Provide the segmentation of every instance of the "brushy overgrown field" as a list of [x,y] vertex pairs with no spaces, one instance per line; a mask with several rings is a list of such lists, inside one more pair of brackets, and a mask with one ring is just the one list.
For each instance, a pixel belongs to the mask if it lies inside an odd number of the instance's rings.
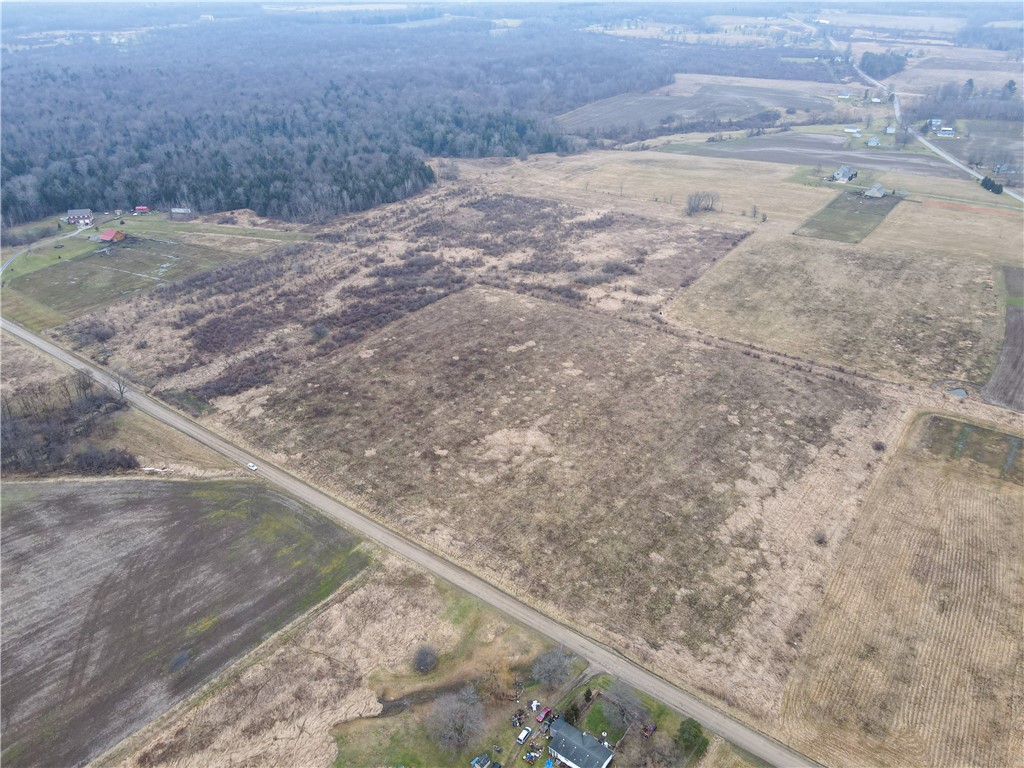
[[[835,195],[785,166],[641,152],[617,152],[519,162],[485,161],[438,167],[445,182],[415,199],[337,221],[308,243],[292,244],[166,286],[60,328],[66,341],[115,368],[127,367],[142,386],[366,512],[677,682],[702,691],[781,737],[783,696],[869,494],[916,409],[945,407],[1005,424],[1011,418],[973,397],[955,402],[929,386],[938,379],[983,383],[995,364],[1003,329],[998,252],[965,258],[966,240],[952,238],[936,250],[902,246],[893,220],[899,216],[914,237],[944,213],[952,187],[944,180],[941,195],[916,203],[916,191],[857,246],[792,235]],[[1015,212],[984,208],[972,197],[955,213],[1003,233]],[[688,218],[681,210],[688,193],[720,191],[724,210]],[[825,700],[805,690],[810,708]]]
[[1022,437],[936,415],[920,417],[894,461],[876,484],[846,548],[802,657],[787,688],[783,716],[788,735],[806,752],[839,765],[1010,765],[1024,752],[1024,718],[1019,704],[1024,658],[1020,629],[1024,620],[1024,571],[1021,564],[1022,495],[1024,488]]
[[275,454],[296,471],[543,608],[653,664],[732,700],[736,685],[747,687],[744,708],[770,709],[794,654],[786,642],[805,620],[832,552],[814,544],[817,531],[843,532],[871,470],[871,441],[887,431],[891,408],[862,387],[608,317],[494,289],[471,289],[435,303],[363,341],[265,387],[212,416],[212,422]]
[[264,637],[327,596],[366,566],[368,557],[351,535],[291,499],[252,482],[177,482],[128,479],[94,481],[5,482],[3,495],[2,572],[4,587],[3,690],[3,763],[14,767],[83,764],[174,704]]

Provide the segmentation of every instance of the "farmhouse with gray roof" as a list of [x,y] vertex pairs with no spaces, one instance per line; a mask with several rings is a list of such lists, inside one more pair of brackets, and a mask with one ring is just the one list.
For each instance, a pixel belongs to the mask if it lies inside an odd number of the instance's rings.
[[549,753],[570,768],[606,768],[611,763],[614,753],[596,738],[580,731],[560,718],[554,721],[550,726],[551,741],[549,745]]

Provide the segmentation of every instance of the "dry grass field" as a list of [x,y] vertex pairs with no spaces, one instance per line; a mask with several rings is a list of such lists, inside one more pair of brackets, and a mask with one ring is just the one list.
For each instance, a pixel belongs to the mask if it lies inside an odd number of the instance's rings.
[[835,97],[845,87],[834,84],[809,81],[799,81],[762,78],[753,78],[707,74],[676,74],[672,84],[659,89],[655,93],[677,96],[693,96],[706,86],[715,86],[720,88],[761,89],[771,93],[784,92],[794,98],[813,98],[817,100],[832,100],[835,104]]
[[[291,468],[538,605],[612,642],[634,656],[756,713],[771,710],[792,656],[785,637],[810,606],[832,553],[813,542],[818,529],[843,534],[871,472],[872,441],[887,436],[891,409],[862,388],[612,319],[599,312],[582,311],[492,289],[472,289],[449,297],[396,322],[361,342],[245,396],[222,401],[208,422],[257,445]],[[824,505],[805,505],[808,495],[832,500]]]
[[[438,585],[423,573],[395,557],[384,557],[330,598],[323,606],[276,634],[227,671],[223,677],[105,755],[97,765],[143,768],[244,764],[250,766],[296,765],[325,768],[336,762],[339,741],[348,759],[365,732],[373,736],[372,749],[358,761],[345,759],[341,765],[392,765],[427,766],[449,764],[456,759],[437,750],[421,730],[408,739],[378,737],[425,715],[432,697],[403,716],[383,718],[381,701],[485,677],[489,670],[524,664],[542,648],[538,638]],[[411,674],[411,658],[421,644],[433,645],[442,657],[437,672],[425,677]],[[488,732],[486,748],[497,738]],[[502,736],[508,732],[502,711]]]
[[[671,315],[684,325],[882,376],[891,380],[926,383],[939,379],[956,379],[983,383],[994,367],[1001,335],[1000,316],[1002,312],[991,265],[928,252],[885,250],[785,236],[773,240],[748,241],[704,276],[672,309]],[[902,203],[892,215],[897,215],[908,203]]]
[[562,130],[578,133],[595,132],[599,134],[616,129],[633,129],[640,124],[645,128],[654,128],[670,118],[685,121],[707,120],[713,118],[723,120],[738,120],[770,109],[785,110],[791,108],[820,114],[833,112],[834,106],[831,99],[819,96],[810,96],[792,88],[770,88],[764,85],[713,84],[702,84],[694,94],[677,94],[669,92],[672,88],[646,93],[621,95],[588,104],[557,117],[556,122]]
[[1007,406],[1024,412],[1024,306],[1007,306],[1005,318],[1005,335],[997,366],[984,389],[984,394],[989,401]]
[[[1011,52],[1001,51],[914,43],[908,45],[916,52],[924,51],[925,55],[910,59],[905,70],[885,80],[898,93],[910,95],[927,93],[931,90],[951,82],[961,84],[968,78],[974,79],[977,89],[1000,89],[1010,78],[1020,82],[1022,70],[1020,62],[1015,60]],[[858,57],[866,50],[882,52],[893,47],[887,40],[876,44],[854,44],[854,49]]]
[[[835,189],[808,183],[808,167],[651,152],[595,152],[561,159],[551,157],[438,164],[443,179],[424,195],[338,220],[310,241],[204,273],[75,321],[59,330],[81,352],[129,368],[142,386],[193,412],[204,423],[668,677],[712,696],[761,728],[789,738],[779,730],[785,692],[864,502],[892,461],[883,445],[895,443],[915,409],[941,407],[1007,424],[1013,417],[977,399],[946,396],[930,384],[954,379],[983,383],[996,363],[1004,315],[997,266],[1004,260],[991,243],[1012,243],[1020,213],[1005,201],[976,196],[976,184],[903,175],[912,194],[858,245],[802,238],[792,234],[835,197]],[[246,755],[245,713],[211,714],[207,724],[163,733],[162,743],[179,745],[184,737],[215,751],[197,752],[196,765],[212,755]],[[283,715],[279,732],[264,723],[254,732],[256,762],[273,760],[311,733],[294,724],[296,705],[274,704]],[[970,234],[956,235],[941,204],[985,219],[991,234],[970,253]],[[719,211],[688,217],[686,195],[715,190]],[[902,243],[898,215],[912,239],[930,226],[950,235],[939,243]],[[812,359],[866,371],[898,384],[848,374],[812,364]],[[320,713],[358,687],[312,696]],[[359,723],[351,731],[397,732],[393,723]],[[106,341],[90,341],[89,329],[101,322],[115,331]]]
[[1021,529],[1024,458],[1020,454],[1021,438],[938,416],[922,416],[875,487],[844,551],[821,612],[786,690],[782,717],[789,737],[808,752],[839,766],[1012,765],[1024,754],[1024,719],[1019,700],[1024,679],[1024,650],[1020,630],[1024,617]]
[[[912,194],[885,219],[861,244],[863,249],[875,252],[923,252],[946,255],[959,261],[988,264],[993,266],[1018,263],[1020,254],[1024,252],[1024,210],[1002,205],[1002,201],[995,200],[990,203],[970,201],[974,187],[981,188],[970,182],[962,182],[959,191],[968,201],[964,202]],[[887,176],[881,179],[889,189],[893,188]]]
[[2,651],[3,689],[3,763],[12,766],[78,765],[96,756],[199,686],[268,633],[321,600],[364,567],[367,557],[350,534],[291,500],[252,482],[178,482],[149,480],[106,479],[78,481],[4,483],[2,536],[4,619]]

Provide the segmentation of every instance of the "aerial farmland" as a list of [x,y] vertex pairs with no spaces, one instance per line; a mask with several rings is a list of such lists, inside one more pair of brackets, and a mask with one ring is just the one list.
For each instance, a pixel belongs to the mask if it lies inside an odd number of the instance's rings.
[[[555,721],[614,764],[666,768],[763,765],[908,766],[1010,765],[1023,750],[1024,496],[1024,220],[1018,8],[999,3],[923,16],[782,7],[776,16],[719,15],[685,5],[526,9],[492,20],[488,7],[247,7],[195,17],[194,9],[125,7],[126,37],[87,33],[108,11],[90,6],[69,10],[68,33],[21,9],[5,17],[5,73],[2,386],[3,761],[13,766],[489,766],[562,760]],[[39,150],[52,137],[25,100],[44,77],[67,95],[53,115],[98,114],[106,93],[76,87],[74,69],[111,75],[86,42],[126,62],[117,72],[137,122],[112,113],[103,146],[85,123],[74,135],[96,153],[59,163]],[[224,72],[217,102],[183,87],[208,71]],[[147,98],[135,66],[143,52],[154,62]],[[146,100],[160,97],[181,111],[158,116]],[[256,40],[276,53],[252,62]],[[165,78],[172,61],[187,78]],[[238,75],[244,59],[260,77]]]

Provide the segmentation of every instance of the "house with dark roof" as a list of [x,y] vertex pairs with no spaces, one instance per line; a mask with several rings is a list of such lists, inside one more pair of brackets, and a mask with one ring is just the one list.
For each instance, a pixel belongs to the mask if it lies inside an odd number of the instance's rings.
[[67,219],[69,224],[88,227],[93,225],[93,212],[89,209],[68,209]]
[[845,183],[851,180],[857,176],[857,172],[848,165],[844,164],[831,175],[831,180],[836,182]]
[[612,761],[614,753],[600,741],[594,737],[580,731],[561,718],[551,724],[550,730],[551,740],[548,748],[550,754],[570,768],[606,768]]
[[862,193],[864,197],[873,198],[883,198],[886,194],[886,190],[881,183],[876,183]]

